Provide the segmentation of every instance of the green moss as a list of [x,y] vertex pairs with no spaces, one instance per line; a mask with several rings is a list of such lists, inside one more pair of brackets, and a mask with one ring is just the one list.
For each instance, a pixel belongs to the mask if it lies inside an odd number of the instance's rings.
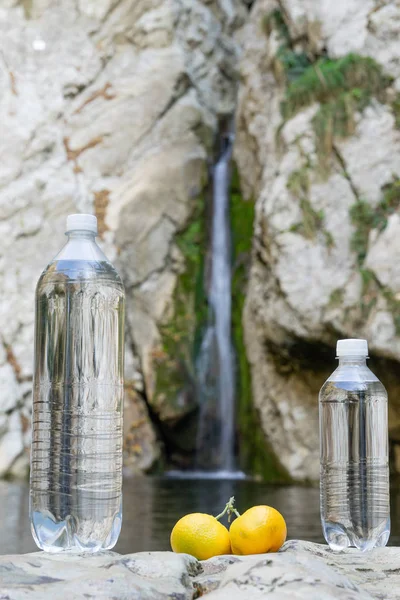
[[300,203],[300,207],[302,211],[303,215],[303,234],[306,238],[310,239],[314,239],[318,231],[322,228],[324,219],[324,215],[323,211],[315,211],[312,206],[308,199],[301,199]]
[[235,169],[231,190],[231,218],[234,265],[232,283],[232,324],[233,338],[237,359],[237,411],[239,442],[239,453],[240,465],[243,470],[258,476],[267,481],[281,482],[288,481],[289,477],[270,448],[265,439],[257,412],[252,400],[251,370],[247,359],[242,320],[245,300],[254,226],[254,203],[250,201],[244,201],[241,194],[238,176]]
[[330,296],[329,301],[329,306],[332,307],[338,307],[342,304],[344,296],[344,290],[340,288],[336,288],[338,289],[333,290]]
[[282,45],[278,51],[276,57],[280,62],[286,75],[287,81],[290,82],[294,81],[300,77],[308,69],[311,63],[306,53],[300,52],[295,52],[289,47]]
[[302,221],[292,226],[290,231],[299,233],[308,239],[314,240],[319,232],[323,234],[327,248],[334,247],[334,240],[330,232],[324,230],[324,214],[322,210],[316,211],[311,204],[308,196],[310,187],[309,174],[310,166],[307,164],[300,169],[292,172],[288,177],[287,186],[288,190],[299,200],[299,204],[302,212]]
[[333,249],[331,248],[335,247],[335,242],[333,236],[330,231],[324,230],[323,232],[325,239],[325,244],[328,249]]
[[366,322],[371,312],[376,305],[380,292],[380,287],[378,282],[373,272],[367,269],[361,268],[360,272],[362,279],[362,288],[360,308],[361,308],[361,320],[363,324]]
[[375,276],[373,272],[367,269],[360,269],[361,278],[362,278],[363,289],[365,292],[365,289],[369,287],[369,285],[375,282],[376,280]]
[[290,44],[290,35],[289,30],[283,16],[283,13],[279,9],[275,9],[262,17],[262,28],[267,36],[271,34],[273,30],[277,31],[279,36],[283,43]]
[[400,336],[400,301],[390,289],[381,285],[373,272],[367,269],[361,269],[360,272],[362,279],[361,313],[361,315],[363,322],[367,320],[371,312],[376,306],[379,296],[383,296],[386,300],[388,309],[392,315],[397,337]]
[[385,228],[387,223],[387,218],[392,214],[399,208],[400,204],[400,179],[395,179],[392,183],[387,185],[383,187],[383,198],[378,208],[379,211],[382,215],[382,224],[381,228]]
[[392,104],[392,108],[395,119],[395,122],[396,128],[400,129],[400,94],[398,94]]
[[400,300],[398,300],[392,291],[387,288],[383,288],[383,295],[387,301],[388,307],[392,315],[394,324],[395,325],[396,335],[400,337]]
[[302,198],[307,197],[310,188],[309,175],[308,167],[305,166],[298,170],[293,171],[289,176],[287,182],[287,189],[293,194],[298,197]]
[[[196,406],[194,387],[194,368],[195,358],[201,338],[201,331],[207,319],[207,303],[204,291],[203,281],[204,265],[204,249],[206,244],[205,219],[205,207],[203,199],[198,199],[190,224],[186,229],[177,234],[175,241],[183,256],[185,263],[183,272],[179,275],[173,298],[173,314],[167,323],[160,327],[162,346],[152,357],[155,364],[156,383],[153,404],[153,408],[157,413],[163,408],[164,418],[172,417],[193,410]],[[187,401],[183,408],[182,404],[182,392]]]
[[351,239],[351,248],[356,254],[358,263],[361,267],[365,259],[367,252],[369,235],[372,225],[374,216],[372,208],[367,202],[359,201],[350,208],[350,215],[352,223],[355,227],[355,231]]
[[381,284],[372,271],[361,268],[360,272],[362,279],[361,310],[361,317],[363,324],[367,320],[372,311],[375,307],[380,296],[383,296],[386,300],[388,309],[392,315],[397,337],[400,336],[400,301],[390,289],[381,285]]
[[290,82],[300,77],[311,64],[308,56],[305,52],[297,51],[293,49],[289,31],[282,12],[278,8],[262,18],[262,28],[268,37],[274,29],[277,33],[280,41],[280,45],[276,54],[273,67],[277,81],[284,80]]
[[372,229],[378,229],[380,232],[386,228],[388,217],[396,211],[400,206],[400,179],[396,179],[390,184],[383,187],[383,197],[380,203],[374,208],[366,202],[361,200],[352,206],[350,210],[351,221],[356,228],[351,240],[351,248],[356,253],[358,262],[361,267],[367,255],[369,234]]

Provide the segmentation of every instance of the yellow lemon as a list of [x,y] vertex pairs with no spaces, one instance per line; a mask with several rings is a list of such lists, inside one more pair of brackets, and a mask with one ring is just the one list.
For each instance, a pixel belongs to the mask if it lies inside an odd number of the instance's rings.
[[205,560],[214,556],[226,554],[231,554],[230,540],[229,533],[226,527],[219,522],[216,518],[210,515],[201,513],[191,513],[181,518],[175,525],[171,533],[170,542],[173,551],[179,553],[186,553],[191,555],[200,560]]
[[258,554],[278,551],[285,541],[287,533],[287,529],[285,521],[282,515],[275,509],[268,506],[262,505],[250,508],[239,517],[233,521],[229,529],[232,553],[239,555]]

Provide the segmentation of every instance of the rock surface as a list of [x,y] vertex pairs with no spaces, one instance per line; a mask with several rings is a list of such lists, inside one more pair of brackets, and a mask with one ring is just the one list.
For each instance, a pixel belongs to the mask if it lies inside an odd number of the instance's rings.
[[281,599],[290,598],[324,600],[396,600],[400,599],[399,548],[382,548],[365,555],[353,550],[340,554],[334,554],[325,546],[308,542],[292,541],[286,543],[279,553],[244,557],[232,556],[217,557],[201,563],[189,556],[163,552],[145,552],[123,556],[110,552],[95,556],[63,556],[38,553],[0,557],[0,596],[11,600],[55,598],[59,595],[72,600],[87,598],[112,598],[116,600],[156,600],[160,599],[189,600],[206,595],[211,599],[247,600],[251,598],[262,598]]
[[44,600],[59,596],[71,600],[87,598],[99,598],[121,600],[135,599],[152,600],[161,600],[167,598],[192,599],[193,589],[191,578],[199,572],[200,566],[196,560],[187,555],[175,555],[163,552],[141,553],[123,556],[113,552],[107,552],[100,555],[91,557],[63,557],[38,553],[1,557],[0,562],[0,593],[2,597],[17,600],[28,598]]
[[[285,544],[279,553],[259,556],[243,557],[232,557],[233,564],[228,566],[224,572],[212,573],[217,570],[215,563],[219,559],[212,559],[203,564],[204,573],[195,579],[202,581],[205,589],[212,591],[209,595],[210,600],[219,599],[244,600],[248,598],[261,598],[282,599],[291,598],[323,600],[339,599],[348,600],[397,600],[400,596],[400,577],[397,564],[399,553],[399,548],[381,548],[364,555],[358,551],[350,550],[344,553],[336,554],[323,545],[293,540]],[[209,569],[212,574],[207,575]]]
[[[243,46],[235,154],[246,199],[256,201],[255,237],[244,321],[247,350],[252,369],[254,399],[267,438],[291,477],[319,479],[317,391],[334,367],[334,348],[338,337],[367,337],[374,368],[389,390],[391,442],[395,447],[400,415],[398,365],[400,358],[400,274],[398,245],[400,197],[400,133],[396,105],[400,85],[398,36],[400,32],[399,3],[357,0],[332,3],[301,0],[256,0],[241,36]],[[336,88],[333,77],[328,85],[324,84],[330,67],[342,83]],[[367,88],[373,70],[379,79],[376,89]],[[355,73],[370,70],[363,83]],[[351,101],[365,92],[366,102]],[[364,58],[373,56],[377,64]],[[351,64],[344,77],[345,64]]]
[[247,15],[241,0],[216,1],[184,0],[35,0],[0,0],[0,111],[2,115],[0,151],[0,475],[26,472],[28,461],[33,342],[33,289],[42,269],[62,246],[66,214],[79,211],[97,213],[103,249],[120,271],[127,287],[126,463],[132,471],[148,469],[159,459],[160,450],[145,400],[151,404],[155,393],[154,359],[163,352],[160,329],[173,312],[173,297],[179,275],[186,270],[185,258],[175,242],[176,233],[187,229],[207,179],[207,164],[220,117],[233,112],[235,100],[235,74],[238,48],[231,36]]

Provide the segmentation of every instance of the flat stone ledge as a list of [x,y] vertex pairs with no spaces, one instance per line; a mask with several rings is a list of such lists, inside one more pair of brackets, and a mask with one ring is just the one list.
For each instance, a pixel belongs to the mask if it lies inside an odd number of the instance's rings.
[[309,542],[292,540],[286,543],[280,552],[287,552],[299,556],[312,556],[321,561],[328,567],[347,577],[358,586],[370,594],[365,596],[383,600],[400,600],[400,547],[393,547],[377,548],[367,553],[363,553],[355,549],[349,549],[342,553],[336,553],[331,551],[328,546]]
[[22,555],[0,556],[0,600],[88,600],[92,599],[123,600],[192,600],[194,587],[192,580],[202,569],[200,563],[189,555],[166,552],[147,552],[123,555],[112,552],[106,552],[96,555],[47,554],[43,552]]
[[342,553],[333,553],[327,546],[301,541],[288,541],[279,553],[244,557],[234,556],[223,556],[200,562],[188,555],[165,552],[146,552],[124,555],[108,552],[92,556],[61,554],[51,555],[41,552],[22,555],[0,556],[0,600],[82,600],[86,599],[129,600],[191,600],[206,595],[211,600],[254,600],[265,598],[276,600],[400,600],[400,548],[393,547],[376,549],[366,555],[352,549]]

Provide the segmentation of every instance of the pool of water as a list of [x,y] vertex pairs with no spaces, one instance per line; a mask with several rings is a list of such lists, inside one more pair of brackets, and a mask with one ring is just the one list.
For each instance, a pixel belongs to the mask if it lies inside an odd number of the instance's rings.
[[[122,533],[115,550],[123,554],[132,552],[156,550],[169,550],[169,534],[176,521],[183,515],[190,512],[206,512],[214,515],[221,512],[230,496],[234,495],[240,513],[255,504],[266,504],[276,507],[285,517],[288,527],[288,539],[302,539],[319,542],[323,542],[319,516],[319,491],[317,487],[290,486],[278,487],[243,479],[230,480],[206,479],[176,479],[164,477],[137,477],[124,480],[124,500]],[[24,553],[37,550],[31,536],[28,515],[28,487],[27,483],[0,482],[0,554]],[[400,489],[394,489],[391,494],[392,535],[389,541],[389,545],[400,545]]]

